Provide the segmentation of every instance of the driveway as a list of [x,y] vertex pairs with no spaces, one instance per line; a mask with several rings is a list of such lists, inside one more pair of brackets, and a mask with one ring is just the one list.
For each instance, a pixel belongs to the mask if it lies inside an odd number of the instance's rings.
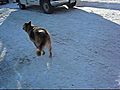
[[[8,4],[0,7],[0,88],[16,88],[20,89],[25,88],[37,88],[46,89],[50,88],[54,89],[75,88],[120,88],[120,33],[120,24],[119,19],[120,11],[115,9],[111,9],[91,7],[79,7],[79,5],[73,9],[69,10],[65,8],[60,8],[56,9],[55,13],[51,14],[45,14],[41,12],[37,7],[33,8],[29,8],[26,10],[20,10],[16,4]],[[48,51],[46,48],[46,55],[38,57],[35,52],[35,47],[29,39],[26,33],[22,29],[22,25],[26,22],[30,21],[31,20],[33,24],[46,28],[50,32],[52,37],[53,53],[53,57],[51,60],[48,56]]]

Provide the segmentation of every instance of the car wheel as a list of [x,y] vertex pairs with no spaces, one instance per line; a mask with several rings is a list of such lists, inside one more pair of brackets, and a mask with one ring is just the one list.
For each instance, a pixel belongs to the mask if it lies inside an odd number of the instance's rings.
[[72,3],[70,3],[67,5],[69,8],[73,8],[76,4],[76,1]]
[[4,4],[2,3],[4,2],[0,1],[0,5]]
[[23,10],[24,9],[27,7],[25,5],[20,3],[20,1],[18,1],[19,8]]
[[6,0],[7,3],[9,3],[9,0]]
[[53,13],[53,7],[50,3],[50,0],[42,0],[41,5],[41,7],[44,13],[50,14]]

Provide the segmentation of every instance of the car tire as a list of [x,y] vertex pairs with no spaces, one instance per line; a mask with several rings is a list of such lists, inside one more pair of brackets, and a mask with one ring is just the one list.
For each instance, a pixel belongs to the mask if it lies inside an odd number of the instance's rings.
[[7,3],[9,3],[9,0],[6,0]]
[[49,14],[53,13],[53,7],[50,2],[50,0],[41,0],[41,4],[40,4],[42,9],[44,13]]
[[20,1],[18,1],[19,8],[23,10],[27,8],[26,7],[25,5],[20,3]]
[[76,4],[76,1],[72,3],[70,3],[67,5],[69,8],[73,8]]

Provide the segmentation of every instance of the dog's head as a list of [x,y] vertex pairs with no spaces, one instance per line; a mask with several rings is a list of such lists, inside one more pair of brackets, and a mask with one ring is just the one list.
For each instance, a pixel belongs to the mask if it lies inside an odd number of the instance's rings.
[[31,26],[31,21],[29,22],[24,24],[23,26],[23,30],[27,32],[30,30]]

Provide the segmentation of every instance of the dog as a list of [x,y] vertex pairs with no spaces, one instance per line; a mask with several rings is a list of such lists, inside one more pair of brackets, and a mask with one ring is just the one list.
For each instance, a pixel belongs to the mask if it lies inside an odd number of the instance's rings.
[[52,50],[51,39],[50,34],[46,29],[36,26],[31,23],[31,21],[27,22],[29,23],[24,23],[23,28],[24,31],[27,32],[28,35],[30,39],[34,44],[37,49],[36,52],[37,55],[40,56],[45,54],[45,51],[43,50],[46,46],[49,50],[49,57],[52,58]]

